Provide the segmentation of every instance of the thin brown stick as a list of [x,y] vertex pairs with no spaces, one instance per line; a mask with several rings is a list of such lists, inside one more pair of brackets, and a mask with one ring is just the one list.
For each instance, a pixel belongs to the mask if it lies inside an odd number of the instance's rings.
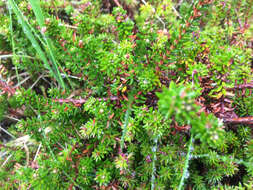
[[118,0],[113,0],[114,2],[118,7],[122,7],[120,3],[119,4]]
[[224,123],[231,124],[240,124],[251,125],[249,126],[253,127],[253,116],[249,116],[249,117],[234,118],[230,118],[224,119]]
[[[86,99],[54,99],[55,102],[64,103],[73,103],[74,105],[83,104],[88,100]],[[118,97],[114,96],[112,96],[108,98],[97,98],[98,101],[105,101],[109,100],[113,101],[118,100]]]
[[249,89],[253,89],[253,83],[247,83],[249,84],[244,84],[236,85],[232,88],[226,88],[226,90],[232,90],[239,89],[243,89],[248,88]]

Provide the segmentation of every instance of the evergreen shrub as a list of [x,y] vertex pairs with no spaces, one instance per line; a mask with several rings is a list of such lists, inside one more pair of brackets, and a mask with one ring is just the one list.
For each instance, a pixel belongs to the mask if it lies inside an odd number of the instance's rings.
[[184,1],[170,0],[83,0],[77,1],[49,0],[45,1],[21,0],[5,0],[0,5],[0,57],[1,61],[0,76],[0,115],[2,132],[9,137],[7,141],[1,140],[0,148],[0,189],[7,189],[197,189],[253,189],[253,143],[252,132],[253,120],[252,69],[253,3],[249,0],[230,0],[222,1],[208,0]]

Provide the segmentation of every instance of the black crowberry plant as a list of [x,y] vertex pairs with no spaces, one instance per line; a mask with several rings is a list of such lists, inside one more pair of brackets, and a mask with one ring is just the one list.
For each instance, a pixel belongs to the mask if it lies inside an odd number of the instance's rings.
[[253,188],[253,106],[252,50],[253,46],[253,3],[249,0],[198,0],[194,1],[184,0],[91,0],[69,1],[57,0],[53,1],[25,0],[6,0],[0,3],[0,167],[0,189],[143,189],[236,189],[244,190]]

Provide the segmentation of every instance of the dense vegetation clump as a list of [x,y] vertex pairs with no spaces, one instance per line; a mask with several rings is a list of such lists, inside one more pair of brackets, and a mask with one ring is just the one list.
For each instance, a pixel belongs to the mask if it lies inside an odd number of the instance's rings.
[[0,111],[1,137],[0,150],[0,189],[7,189],[200,189],[253,189],[253,97],[252,92],[253,50],[253,2],[249,0],[228,0],[224,1],[206,0],[146,0],[91,0],[74,1],[4,0],[0,5],[0,92]]

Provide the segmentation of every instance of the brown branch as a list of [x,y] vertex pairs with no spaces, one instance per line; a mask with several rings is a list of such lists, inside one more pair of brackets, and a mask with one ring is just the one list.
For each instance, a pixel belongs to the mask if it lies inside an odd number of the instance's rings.
[[237,85],[232,88],[226,88],[226,90],[230,90],[241,89],[250,88],[248,89],[253,89],[253,83],[248,83],[250,84],[245,84]]
[[115,4],[119,7],[122,7],[118,0],[113,0]]
[[7,93],[8,94],[8,98],[9,97],[15,94],[15,90],[16,91],[14,87],[10,86],[4,81],[0,80],[0,89],[2,90],[1,94]]
[[[86,99],[54,99],[55,102],[64,103],[73,103],[75,105],[79,105],[83,104],[88,100]],[[98,101],[105,101],[109,100],[113,101],[118,100],[118,97],[114,96],[112,96],[108,98],[97,98]]]
[[240,124],[251,125],[249,126],[253,127],[253,116],[249,116],[249,117],[234,118],[230,118],[224,119],[224,123],[231,124]]

